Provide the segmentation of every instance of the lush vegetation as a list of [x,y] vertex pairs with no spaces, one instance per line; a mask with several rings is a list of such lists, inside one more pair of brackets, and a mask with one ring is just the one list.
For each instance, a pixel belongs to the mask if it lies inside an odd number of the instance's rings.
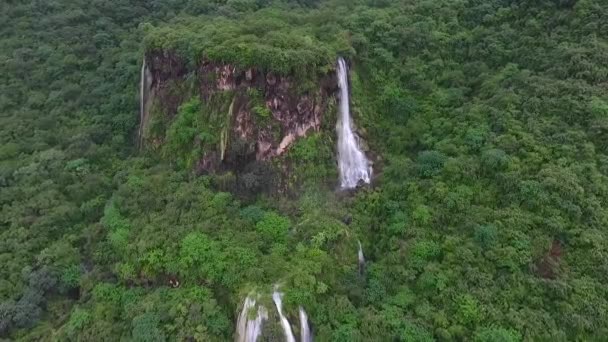
[[267,69],[286,74],[296,74],[301,77],[306,76],[310,72],[325,71],[332,68],[337,54],[349,53],[351,48],[347,38],[347,32],[331,20],[330,13],[298,9],[281,10],[272,8],[250,13],[245,13],[232,18],[222,16],[212,17],[186,17],[169,26],[145,27],[149,33],[145,38],[146,49],[175,51],[195,64],[203,59],[234,64],[240,67],[254,67]]
[[[434,1],[341,0],[297,1],[243,0],[105,1],[57,0],[0,3],[0,243],[0,339],[25,340],[227,341],[233,338],[236,318],[245,296],[253,290],[267,294],[276,282],[283,287],[286,311],[295,317],[298,305],[306,307],[317,341],[444,341],[601,340],[608,336],[608,153],[608,8],[601,0],[481,1]],[[273,180],[251,168],[238,177],[244,186],[232,187],[232,174],[194,176],[190,140],[199,139],[201,149],[218,141],[226,108],[210,113],[209,104],[195,99],[182,105],[174,121],[161,123],[168,128],[167,142],[160,149],[136,150],[139,69],[144,50],[171,49],[193,63],[202,58],[305,76],[329,70],[338,54],[350,58],[353,108],[357,125],[375,157],[375,184],[350,195],[335,191],[333,122],[324,122],[322,131],[297,142],[281,161],[289,171],[290,191],[264,191]],[[273,319],[264,330],[266,340],[280,339],[281,329]],[[357,240],[361,241],[368,262],[362,275],[357,266]]]

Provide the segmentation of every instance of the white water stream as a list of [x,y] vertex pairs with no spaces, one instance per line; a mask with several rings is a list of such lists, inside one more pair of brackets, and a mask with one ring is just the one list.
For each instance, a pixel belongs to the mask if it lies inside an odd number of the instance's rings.
[[251,319],[248,317],[250,310],[256,309],[256,301],[248,296],[245,301],[237,322],[237,331],[236,342],[256,342],[262,331],[263,322],[268,319],[268,314],[266,310],[262,305],[257,308],[257,314],[255,318]]
[[146,74],[146,61],[144,56],[142,64],[140,78],[140,116],[139,133],[140,145],[143,134],[143,126],[145,115],[146,93],[146,85],[147,81]]
[[312,342],[312,338],[308,321],[308,317],[306,313],[302,307],[299,307],[300,329],[300,342]]
[[339,58],[337,74],[340,91],[340,118],[337,125],[338,141],[338,161],[340,176],[341,187],[345,189],[354,188],[361,182],[370,183],[372,170],[369,162],[359,146],[359,139],[352,130],[353,123],[350,114],[349,92],[348,79],[348,68],[344,59]]
[[360,264],[364,264],[365,262],[365,260],[364,255],[362,250],[362,246],[359,240],[358,243],[358,260]]
[[280,319],[281,325],[284,331],[286,342],[296,342],[289,322],[283,314],[282,309],[282,294],[276,288],[272,296],[273,300],[275,303]]

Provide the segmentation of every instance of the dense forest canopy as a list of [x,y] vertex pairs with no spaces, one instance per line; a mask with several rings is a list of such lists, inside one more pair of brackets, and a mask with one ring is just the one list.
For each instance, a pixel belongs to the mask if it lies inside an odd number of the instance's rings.
[[[306,308],[316,341],[531,341],[604,340],[608,334],[608,6],[604,0],[479,1],[475,0],[182,0],[160,1],[10,0],[0,4],[0,194],[0,340],[48,341],[159,341],[172,340],[225,341],[234,339],[236,320],[248,293],[268,294],[280,283],[287,315],[296,318],[299,305]],[[171,52],[194,66],[205,60],[263,69],[294,77],[307,84],[332,71],[339,56],[349,59],[352,112],[374,162],[374,183],[349,193],[336,190],[335,106],[330,106],[321,130],[296,141],[276,165],[289,165],[287,191],[233,191],[224,173],[197,175],[171,148],[171,136],[193,128],[193,136],[185,135],[186,146],[200,135],[187,118],[205,105],[196,97],[184,103],[167,127],[167,149],[137,148],[139,116],[139,76],[143,55],[155,51]],[[269,318],[260,340],[284,340],[278,320]],[[357,264],[358,240],[367,258],[364,271]]]

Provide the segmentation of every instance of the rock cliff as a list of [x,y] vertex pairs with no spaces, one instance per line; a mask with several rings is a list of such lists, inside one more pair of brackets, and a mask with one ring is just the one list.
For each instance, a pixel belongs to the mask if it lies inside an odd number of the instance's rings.
[[196,170],[200,173],[213,172],[221,168],[249,161],[266,161],[283,154],[295,140],[312,132],[320,130],[324,115],[338,88],[336,76],[333,71],[315,78],[314,86],[306,87],[292,75],[281,75],[270,71],[253,68],[243,69],[231,64],[214,62],[202,59],[194,67],[177,55],[166,51],[151,51],[146,54],[145,59],[144,77],[149,78],[141,82],[146,86],[143,90],[149,97],[142,100],[142,115],[140,132],[142,140],[150,142],[151,138],[147,134],[152,108],[170,122],[178,112],[180,105],[192,97],[198,97],[202,103],[217,103],[218,97],[223,99],[225,105],[215,107],[227,120],[228,124],[218,133],[220,141],[211,148],[207,147],[203,150],[195,163]]

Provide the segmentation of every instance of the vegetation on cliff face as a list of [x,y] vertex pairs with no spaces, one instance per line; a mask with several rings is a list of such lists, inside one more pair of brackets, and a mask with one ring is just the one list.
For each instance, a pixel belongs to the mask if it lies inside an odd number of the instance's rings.
[[242,68],[254,67],[279,73],[298,75],[303,81],[311,75],[327,72],[335,63],[336,54],[351,54],[347,31],[329,20],[331,13],[324,11],[296,9],[283,10],[271,8],[242,14],[231,18],[222,16],[181,18],[171,25],[159,24],[158,27],[144,26],[147,33],[144,42],[147,50],[175,51],[193,64],[205,59],[216,62],[229,63]]
[[[608,335],[608,209],[608,8],[601,0],[483,1],[395,1],[373,0],[279,1],[247,0],[109,1],[57,0],[0,4],[0,255],[0,338],[19,340],[122,340],[151,341],[174,340],[223,341],[232,339],[236,317],[245,295],[254,289],[267,293],[275,282],[283,285],[286,312],[294,318],[299,304],[307,309],[316,341],[441,341],[600,340]],[[376,157],[376,184],[349,196],[335,191],[333,122],[324,121],[322,131],[297,141],[284,157],[283,166],[300,188],[298,192],[273,193],[257,191],[275,180],[255,163],[237,177],[252,187],[233,191],[234,174],[194,176],[187,141],[201,134],[215,144],[220,132],[205,126],[195,114],[206,104],[194,100],[181,107],[180,120],[161,123],[169,128],[168,142],[160,148],[183,161],[169,164],[159,151],[136,152],[139,72],[142,54],[149,48],[172,50],[192,63],[204,58],[301,76],[326,72],[339,54],[350,58],[353,109],[356,123]],[[361,240],[368,263],[362,276],[357,266],[357,240]],[[277,322],[269,322],[263,336],[281,339]]]

